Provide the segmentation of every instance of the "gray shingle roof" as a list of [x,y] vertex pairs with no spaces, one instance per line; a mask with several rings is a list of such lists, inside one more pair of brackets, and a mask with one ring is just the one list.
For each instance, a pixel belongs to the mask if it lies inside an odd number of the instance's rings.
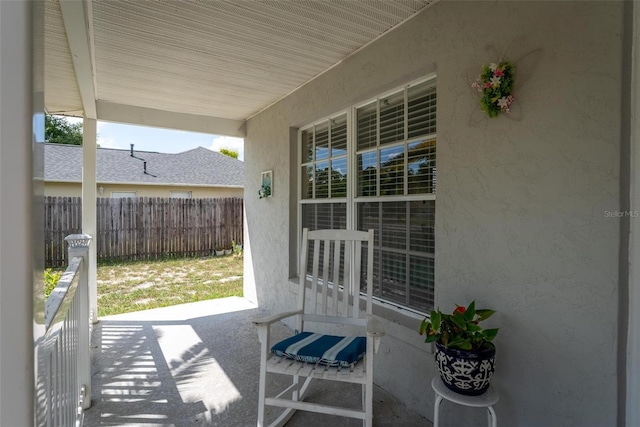
[[[97,182],[108,183],[136,183],[202,185],[221,186],[243,186],[244,163],[240,161],[202,147],[180,153],[172,154],[144,151],[134,151],[135,158],[130,156],[130,150],[97,148]],[[46,143],[45,148],[45,181],[82,182],[82,146]],[[143,161],[137,158],[146,160],[148,174],[144,174]]]

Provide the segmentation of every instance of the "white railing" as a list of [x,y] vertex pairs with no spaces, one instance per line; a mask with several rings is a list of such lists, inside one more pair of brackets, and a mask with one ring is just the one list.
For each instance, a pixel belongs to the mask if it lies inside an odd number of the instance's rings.
[[81,234],[67,236],[65,239],[69,245],[68,252],[70,261],[67,269],[45,303],[45,319],[46,331],[44,340],[45,370],[46,379],[45,392],[45,426],[50,427],[63,427],[82,426],[84,410],[91,405],[90,348],[91,322],[90,316],[88,284],[88,269],[89,243],[92,236]]

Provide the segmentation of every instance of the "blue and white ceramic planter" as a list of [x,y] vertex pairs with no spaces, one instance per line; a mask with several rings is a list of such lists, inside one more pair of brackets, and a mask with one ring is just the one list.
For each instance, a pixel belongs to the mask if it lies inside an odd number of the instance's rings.
[[479,351],[470,351],[447,348],[438,342],[436,342],[435,360],[441,377],[445,385],[451,390],[458,393],[466,395],[481,395],[488,389],[491,377],[493,376],[495,364],[495,346],[489,342],[490,347]]

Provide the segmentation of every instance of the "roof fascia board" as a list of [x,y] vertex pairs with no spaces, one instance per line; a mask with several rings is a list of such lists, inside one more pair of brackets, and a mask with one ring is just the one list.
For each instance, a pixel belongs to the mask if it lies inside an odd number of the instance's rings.
[[245,124],[244,120],[236,120],[167,111],[115,103],[99,100],[97,104],[98,120],[172,129],[244,138],[246,135]]
[[89,23],[92,18],[87,12],[90,8],[90,4],[91,0],[60,0],[60,7],[64,24],[79,91],[84,110],[84,117],[97,120],[96,101],[94,78],[95,74],[92,59],[90,27],[93,27]]
[[[206,187],[219,188],[244,188],[244,185],[232,185],[210,184],[173,183],[161,183],[139,182],[108,181],[103,181],[97,180],[97,185],[126,185],[154,186],[177,187],[195,187],[202,188]],[[49,179],[45,179],[44,183],[49,183],[82,184],[81,180],[71,180]]]
[[219,188],[244,188],[244,186],[232,185],[206,184],[200,184],[178,183],[159,183],[137,182],[108,182],[98,181],[98,185],[116,185],[155,186],[180,187],[195,187],[202,188],[206,187]]

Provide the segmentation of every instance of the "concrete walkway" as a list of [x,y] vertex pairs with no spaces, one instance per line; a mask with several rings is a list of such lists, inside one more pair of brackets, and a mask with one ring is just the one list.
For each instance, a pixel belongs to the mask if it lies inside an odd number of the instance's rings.
[[[233,297],[101,318],[94,328],[92,340],[92,406],[85,414],[85,426],[225,426],[256,426],[259,360],[259,343],[251,319],[260,314],[257,308],[242,298]],[[377,386],[374,391],[374,426],[431,426],[430,422],[405,408],[403,404]],[[309,399],[317,398],[326,403],[351,401],[354,408],[360,404],[360,387],[351,387],[345,397],[344,390],[338,391],[334,383],[319,381],[317,386],[309,390]],[[361,422],[338,417],[299,412],[287,423],[288,427],[339,426],[361,426]],[[275,340],[290,335],[290,330],[281,323],[272,328]],[[272,417],[276,412],[270,411],[267,415]]]

